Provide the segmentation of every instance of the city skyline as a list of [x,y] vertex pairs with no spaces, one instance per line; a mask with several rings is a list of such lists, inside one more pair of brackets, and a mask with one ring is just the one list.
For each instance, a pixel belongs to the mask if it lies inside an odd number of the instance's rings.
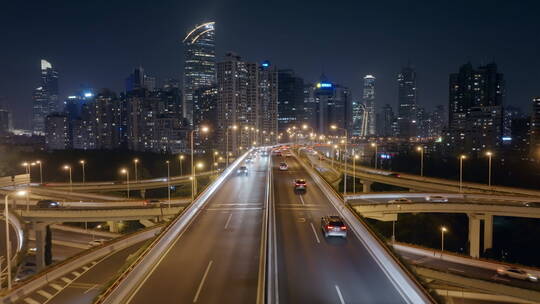
[[[37,28],[36,21],[23,25],[12,19],[17,10],[8,6],[4,12],[13,12],[12,16],[7,16],[2,20],[18,26],[8,35],[6,54],[0,58],[9,73],[1,79],[0,94],[4,107],[13,111],[16,125],[29,127],[29,122],[21,123],[26,118],[24,105],[31,104],[31,89],[36,86],[35,65],[43,57],[57,68],[62,76],[60,90],[61,100],[84,85],[95,89],[108,88],[120,93],[126,74],[139,64],[160,80],[171,78],[181,78],[183,56],[181,39],[189,28],[206,20],[214,20],[218,23],[216,39],[216,56],[219,61],[227,51],[233,50],[258,63],[267,58],[280,68],[291,68],[307,81],[315,81],[322,71],[334,82],[343,84],[351,89],[355,99],[361,96],[362,77],[368,73],[377,77],[378,104],[397,105],[397,90],[394,77],[409,59],[418,70],[418,104],[431,108],[438,104],[446,104],[448,99],[447,85],[448,75],[458,66],[469,61],[475,65],[485,64],[494,59],[507,77],[507,96],[505,104],[521,107],[525,112],[530,110],[530,99],[537,95],[535,81],[540,70],[538,60],[533,55],[537,42],[523,39],[533,33],[537,26],[524,27],[529,19],[515,20],[510,17],[516,13],[516,8],[502,6],[486,9],[479,3],[470,6],[469,12],[463,13],[464,24],[459,26],[460,30],[475,24],[472,12],[485,11],[484,20],[491,26],[478,27],[462,32],[461,38],[454,36],[451,20],[435,21],[433,16],[407,24],[401,30],[390,26],[388,14],[376,4],[369,4],[381,17],[380,21],[365,12],[357,13],[364,21],[355,24],[350,18],[336,21],[336,25],[329,25],[324,22],[309,22],[297,24],[283,32],[286,23],[268,29],[269,13],[289,14],[279,10],[279,5],[268,6],[265,12],[259,12],[257,4],[239,3],[231,6],[239,9],[218,10],[224,6],[216,2],[197,5],[183,3],[180,21],[162,21],[142,33],[148,40],[138,44],[128,43],[118,27],[121,23],[110,29],[99,26],[95,27],[83,20],[68,28],[62,27],[68,20],[61,17],[61,12],[81,10],[67,4],[50,15],[47,28],[56,29],[59,36],[69,37],[81,32],[81,28],[90,27],[89,36],[83,41],[93,41],[92,37],[97,39],[95,43],[85,44],[79,38],[58,42],[57,38],[45,39],[40,36],[35,38],[40,48],[17,50],[22,38],[26,37],[28,30]],[[363,46],[364,50],[354,41],[343,42],[339,37],[329,34],[338,27],[344,29],[349,35],[362,35],[368,28],[376,46]],[[413,15],[423,16],[429,10],[436,12],[449,9],[443,5],[421,5],[407,7]],[[165,11],[164,5],[158,5],[153,13],[146,10],[144,4],[135,4],[123,14],[137,12],[154,18]],[[90,6],[84,14],[107,24],[113,22],[112,18]],[[338,57],[316,38],[322,34],[331,45],[339,44],[344,56]],[[395,50],[390,48],[404,41],[399,32],[410,34],[411,40]],[[339,11],[355,11],[352,3],[329,9]],[[250,35],[266,33],[261,42],[249,39]],[[528,12],[532,15],[539,9],[531,3]],[[454,45],[466,42],[466,46],[456,50]],[[178,3],[167,15],[178,12]],[[254,12],[248,16],[241,15],[246,9]],[[403,20],[404,16],[394,13],[397,20]],[[494,33],[506,33],[493,40]],[[315,32],[320,24],[329,26]],[[303,14],[297,17],[299,21],[307,19]],[[429,21],[437,26],[428,30]],[[320,12],[320,9],[309,7],[310,11]],[[29,9],[28,14],[36,14],[35,9]],[[157,36],[156,27],[164,31]],[[79,51],[65,53],[73,47]],[[112,51],[103,56],[104,48]],[[501,46],[512,45],[512,51]],[[281,49],[278,45],[288,46]]]

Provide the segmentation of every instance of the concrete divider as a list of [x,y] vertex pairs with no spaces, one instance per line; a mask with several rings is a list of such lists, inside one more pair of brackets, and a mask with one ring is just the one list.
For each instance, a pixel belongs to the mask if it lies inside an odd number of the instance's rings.
[[54,265],[35,275],[28,280],[18,283],[9,293],[0,295],[0,303],[13,303],[24,298],[43,286],[89,263],[105,256],[114,251],[121,250],[137,243],[153,237],[161,231],[162,225],[144,230],[113,240],[108,244],[90,249],[72,257],[69,259]]
[[338,212],[349,224],[352,230],[363,244],[372,257],[377,263],[389,280],[407,303],[436,303],[429,294],[410,272],[399,261],[385,245],[374,234],[367,225],[360,220],[354,212],[343,201],[335,190],[320,176],[309,166],[297,156],[295,155],[298,161],[313,179]]
[[200,194],[190,206],[183,210],[164,230],[138,257],[117,279],[112,285],[107,288],[94,303],[122,303],[132,295],[135,290],[151,272],[153,268],[157,265],[161,257],[165,255],[179,236],[189,225],[196,217],[205,205],[208,200],[252,150],[249,150],[236,160],[224,171],[222,175],[218,178]]

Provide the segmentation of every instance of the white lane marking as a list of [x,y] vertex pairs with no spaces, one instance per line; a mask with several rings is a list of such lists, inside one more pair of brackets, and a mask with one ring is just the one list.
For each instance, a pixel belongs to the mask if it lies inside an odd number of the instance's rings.
[[312,222],[310,222],[310,225],[314,234],[316,238],[317,243],[320,243],[320,240],[315,228]]
[[447,269],[455,272],[465,273],[465,271],[463,270],[461,270],[453,268],[449,268]]
[[97,287],[99,285],[97,284],[96,284],[92,286],[83,293],[86,294]]
[[81,273],[74,271],[70,273],[77,277],[81,275],[79,274]]
[[49,293],[43,290],[38,290],[37,293],[48,299],[51,299],[53,296]]
[[68,284],[72,282],[73,281],[65,277],[62,277],[61,280]]
[[305,205],[305,203],[303,199],[303,196],[301,195],[299,195],[300,199],[302,203],[302,205]]
[[91,267],[86,266],[81,267],[85,270],[87,270]]
[[203,276],[196,293],[194,299],[193,298],[193,303],[196,303],[198,299],[203,286],[210,269],[213,263],[213,261],[211,260],[208,265]]
[[39,302],[34,300],[31,298],[25,298],[24,301],[29,304],[40,304]]
[[232,217],[232,213],[230,213],[227,220],[225,225],[224,228],[225,229],[227,229],[230,223]]
[[48,285],[50,286],[58,291],[62,290],[62,286],[61,286],[57,284],[51,283],[53,284]]
[[335,285],[335,288],[339,297],[341,304],[345,304],[345,302],[339,287],[338,285]]

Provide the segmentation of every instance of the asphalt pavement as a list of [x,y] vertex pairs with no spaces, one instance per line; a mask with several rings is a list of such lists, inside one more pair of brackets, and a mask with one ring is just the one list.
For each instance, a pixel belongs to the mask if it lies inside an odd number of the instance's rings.
[[[403,299],[359,239],[350,230],[347,239],[325,238],[321,229],[320,220],[322,216],[339,214],[299,163],[293,157],[283,158],[274,156],[274,182],[275,196],[278,266],[279,303],[404,303]],[[294,193],[293,182],[297,177],[307,180],[307,191],[303,194]],[[278,165],[284,159],[289,165],[288,171],[280,171]]]
[[262,216],[268,166],[268,158],[257,157],[252,164],[248,164],[249,172],[248,176],[237,176],[235,172],[230,176],[209,200],[204,208],[184,231],[179,235],[170,249],[159,262],[157,266],[148,274],[143,283],[132,295],[127,303],[255,303],[257,292]]

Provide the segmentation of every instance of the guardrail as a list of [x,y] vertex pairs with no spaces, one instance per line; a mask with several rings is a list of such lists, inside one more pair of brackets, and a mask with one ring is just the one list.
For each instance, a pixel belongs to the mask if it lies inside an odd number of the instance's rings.
[[308,173],[319,186],[321,190],[329,200],[338,212],[349,224],[356,235],[396,289],[407,303],[435,303],[435,301],[417,280],[397,258],[392,253],[381,240],[374,236],[374,232],[359,218],[350,207],[346,205],[335,190],[309,166],[295,154],[294,156]]
[[143,241],[155,236],[163,226],[159,225],[112,240],[107,244],[84,251],[62,262],[55,264],[27,280],[23,281],[16,285],[8,294],[0,295],[0,303],[14,303],[19,300],[23,299],[30,294],[47,284],[63,276],[67,273],[73,271],[114,251],[121,250],[139,242]]
[[268,239],[270,227],[269,214],[271,204],[273,206],[272,197],[273,190],[271,157],[269,157],[267,168],[267,176],[266,174],[267,181],[265,189],[265,198],[261,228],[261,235],[259,261],[259,269],[258,278],[257,295],[256,304],[262,304],[266,303],[266,298],[268,283],[272,279],[267,277],[270,273],[267,268],[268,260]]
[[163,256],[170,250],[174,242],[196,217],[205,205],[208,200],[235,169],[252,150],[249,150],[238,158],[225,170],[221,176],[217,179],[200,194],[190,206],[183,210],[141,254],[135,260],[117,279],[94,303],[121,303],[127,298],[134,295],[133,290],[141,284],[145,277],[151,274],[152,270],[156,267],[159,260]]

